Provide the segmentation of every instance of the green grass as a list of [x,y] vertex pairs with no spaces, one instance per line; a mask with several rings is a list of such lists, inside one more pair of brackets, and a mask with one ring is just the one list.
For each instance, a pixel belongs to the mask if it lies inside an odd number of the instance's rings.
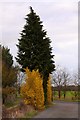
[[18,105],[21,98],[19,97],[18,97],[14,100],[16,101],[11,102],[13,101],[6,102],[5,105],[7,108],[8,108]]
[[67,91],[66,96],[68,97],[72,97],[72,93],[74,93],[74,92],[73,90],[71,94],[71,91]]
[[37,115],[38,111],[34,110],[31,111],[27,113],[26,113],[24,117],[27,118],[31,118],[36,115]]
[[66,92],[66,96],[64,100],[64,95],[62,90],[61,93],[61,98],[59,99],[58,95],[58,91],[55,91],[55,94],[53,96],[53,100],[60,100],[70,102],[79,102],[80,100],[78,100],[77,96],[75,99],[75,95],[74,91],[68,91]]
[[6,104],[5,102],[5,106],[8,108],[11,107],[15,105],[13,102],[8,102]]

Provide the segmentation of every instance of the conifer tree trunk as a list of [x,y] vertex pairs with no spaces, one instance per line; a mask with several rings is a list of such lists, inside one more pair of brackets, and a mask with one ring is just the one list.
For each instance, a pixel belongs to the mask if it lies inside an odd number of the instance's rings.
[[43,81],[43,87],[44,93],[45,103],[46,105],[47,99],[47,86],[48,76],[44,76]]

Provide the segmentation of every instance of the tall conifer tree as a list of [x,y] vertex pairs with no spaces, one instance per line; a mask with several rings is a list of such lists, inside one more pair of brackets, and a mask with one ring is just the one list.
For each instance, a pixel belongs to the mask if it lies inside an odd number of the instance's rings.
[[24,28],[21,33],[21,38],[17,40],[19,41],[19,42],[17,46],[18,48],[18,52],[17,57],[16,59],[18,63],[22,66],[22,70],[27,67],[32,71],[34,68],[34,70],[39,69],[39,71],[43,76],[43,85],[45,96],[45,102],[47,97],[47,96],[46,92],[47,94],[47,81],[49,76],[49,72],[50,73],[55,70],[55,67],[53,59],[54,55],[52,55],[52,48],[50,46],[51,41],[50,40],[48,36],[47,38],[47,33],[44,29],[43,31],[43,26],[41,20],[40,22],[40,17],[37,15],[36,14],[32,8],[31,6],[30,8],[30,12],[25,19],[26,19],[26,25],[25,23]]

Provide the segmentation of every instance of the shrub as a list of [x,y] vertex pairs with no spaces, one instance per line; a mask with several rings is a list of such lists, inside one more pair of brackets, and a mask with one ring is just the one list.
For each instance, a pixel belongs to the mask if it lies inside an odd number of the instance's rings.
[[43,85],[43,80],[39,72],[38,71],[37,69],[36,71],[34,70],[31,72],[27,67],[25,70],[26,74],[26,78],[25,82],[21,87],[21,95],[24,99],[24,102],[27,104],[33,105],[36,109],[43,109],[44,107],[44,96],[43,87],[42,83]]
[[4,104],[6,104],[10,102],[13,102],[15,100],[16,94],[16,89],[13,87],[5,87],[7,88],[2,88],[2,99]]
[[50,104],[51,104],[52,100],[52,89],[51,85],[50,74],[48,79],[47,86],[47,103]]

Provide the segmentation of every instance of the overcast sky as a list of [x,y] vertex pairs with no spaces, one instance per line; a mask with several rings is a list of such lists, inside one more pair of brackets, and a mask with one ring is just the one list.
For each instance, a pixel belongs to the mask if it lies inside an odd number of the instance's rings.
[[47,34],[50,38],[52,42],[51,45],[53,48],[53,53],[55,56],[55,64],[66,68],[71,71],[77,71],[78,67],[78,0],[40,0],[35,0],[32,2],[33,0],[4,0],[0,1],[0,39],[2,44],[9,47],[11,53],[14,57],[15,58],[17,54],[17,49],[16,44],[18,43],[18,39],[20,35],[21,30],[23,30],[23,26],[25,25],[25,17],[29,12],[29,6],[32,6],[37,15],[39,15],[41,19],[43,22],[44,29],[46,29],[47,33]]

